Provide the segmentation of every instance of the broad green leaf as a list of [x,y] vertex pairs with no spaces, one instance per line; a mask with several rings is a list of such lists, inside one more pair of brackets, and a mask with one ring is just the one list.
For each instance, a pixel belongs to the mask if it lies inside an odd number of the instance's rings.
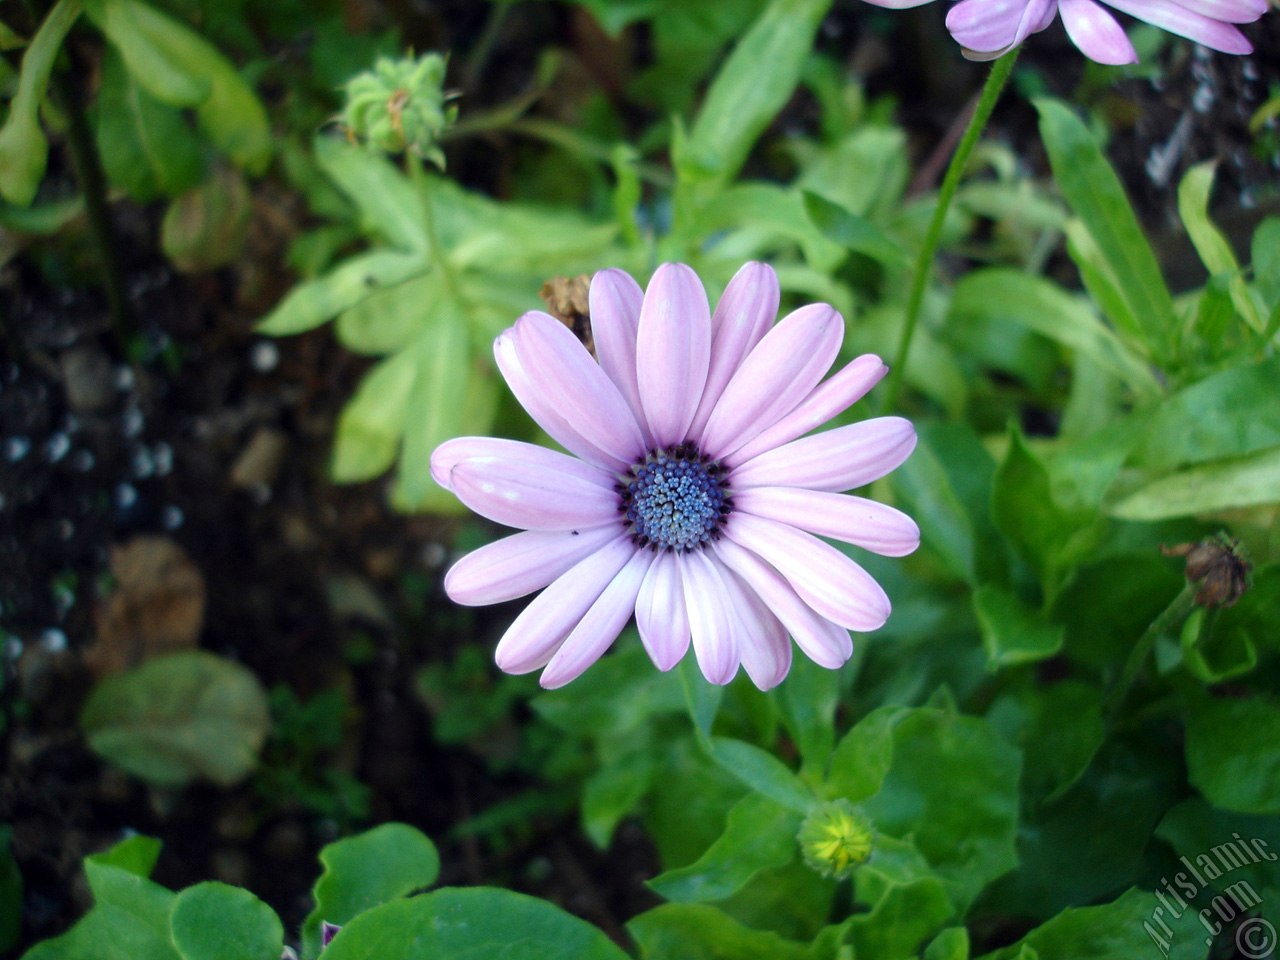
[[439,309],[446,292],[442,279],[438,272],[419,274],[400,284],[377,290],[338,316],[335,331],[341,343],[348,349],[365,355],[382,356],[398,351],[405,347],[424,326],[430,323],[433,315]]
[[135,934],[141,942],[153,938],[160,942],[149,948],[157,955],[167,955],[172,948],[167,944],[168,918],[175,897],[172,892],[144,877],[124,868],[89,857],[84,861],[85,873],[94,898],[95,908],[109,915],[116,914],[126,916],[139,928]]
[[125,190],[137,201],[148,202],[160,196],[175,197],[199,183],[204,168],[198,141],[178,110],[154,98],[139,86],[126,69],[119,54],[108,46],[103,55],[101,87],[93,111],[98,150],[109,181]]
[[[418,830],[406,824],[388,823],[354,836],[339,840],[324,847],[320,854],[324,869],[313,890],[315,906],[302,927],[303,956],[313,957],[319,953],[321,921],[343,926],[381,904],[397,900],[434,883],[439,875],[440,861],[435,845]],[[418,911],[410,910],[406,916],[416,916]]]
[[1002,740],[985,720],[933,708],[917,708],[904,713],[892,730],[892,760],[878,792],[861,804],[879,831],[901,839],[909,836],[942,880],[953,903],[962,913],[987,884],[1017,865],[1014,842],[1018,818],[1018,785],[1021,769],[1020,752]]
[[923,877],[904,885],[889,888],[869,912],[855,916],[849,924],[849,942],[854,946],[854,956],[870,960],[914,957],[923,943],[956,914],[942,882],[935,877]]
[[101,866],[116,867],[143,878],[149,878],[161,851],[162,845],[160,840],[142,835],[135,835],[119,842],[107,850],[90,856],[87,859]]
[[1149,349],[1157,356],[1169,355],[1177,325],[1172,300],[1160,271],[1159,266],[1115,173],[1084,123],[1064,104],[1043,97],[1035,102],[1040,115],[1040,131],[1058,185],[1075,215],[1080,218],[1109,264],[1127,306],[1134,317]]
[[1280,446],[1241,457],[1203,464],[1161,478],[1142,487],[1110,508],[1111,515],[1126,520],[1159,520],[1272,503],[1280,501]]
[[598,929],[543,900],[501,889],[481,887],[464,889],[447,888],[408,899],[396,900],[368,911],[344,926],[323,953],[324,960],[475,960],[488,957],[527,960],[626,960],[626,955]]
[[1280,813],[1280,752],[1275,747],[1280,741],[1280,705],[1259,696],[1238,699],[1196,694],[1190,704],[1187,724],[1186,753],[1189,779],[1211,803],[1226,810],[1242,813]]
[[1273,308],[1280,305],[1280,217],[1272,216],[1264,219],[1255,230],[1251,243],[1252,268],[1256,287],[1262,296],[1266,304]]
[[87,700],[79,722],[90,747],[108,761],[150,782],[165,785],[181,785],[198,778],[226,787],[239,781],[254,767],[271,723],[266,694],[256,676],[244,666],[203,651],[191,651],[153,658],[134,670],[103,679]]
[[827,763],[834,745],[834,718],[840,697],[840,672],[819,667],[807,658],[796,658],[784,683],[777,688],[783,721],[800,751],[803,762],[802,773],[807,775],[810,770],[823,771]]
[[617,826],[623,818],[635,812],[652,785],[655,762],[647,750],[634,750],[611,762],[605,763],[583,784],[581,800],[583,827],[589,838],[602,850],[608,849]]
[[829,794],[857,803],[878,792],[893,759],[893,729],[906,713],[905,709],[894,706],[886,706],[871,712],[846,733],[837,745],[832,755],[827,783]]
[[187,888],[177,895],[169,920],[171,937],[183,960],[279,960],[283,947],[283,926],[272,909],[247,890],[212,881]]
[[[157,99],[179,106],[194,105],[199,125],[218,149],[249,174],[262,174],[270,161],[272,148],[269,123],[261,101],[236,70],[213,45],[185,25],[139,0],[103,0],[94,18],[122,54],[131,73]],[[208,94],[197,100],[191,99],[191,94],[207,84]],[[175,74],[186,78],[186,84],[175,80]],[[138,51],[147,50],[151,55],[141,58]]]
[[[1260,887],[1280,885],[1280,859],[1270,859],[1280,853],[1280,819],[1272,815],[1255,815],[1227,812],[1212,806],[1201,797],[1192,797],[1180,803],[1168,812],[1157,828],[1156,835],[1169,844],[1178,855],[1186,858],[1181,874],[1169,878],[1187,898],[1205,893],[1194,873],[1189,872],[1188,864],[1194,867],[1211,892],[1242,878]],[[1198,905],[1205,907],[1206,895]],[[1185,885],[1189,880],[1191,889]]]
[[700,207],[696,221],[698,229],[705,234],[712,234],[727,230],[742,229],[752,234],[773,233],[791,240],[801,247],[806,261],[819,269],[833,269],[845,256],[839,244],[824,235],[814,224],[806,209],[805,201],[799,192],[770,184],[754,183],[741,183],[725,189]]
[[57,54],[67,34],[83,9],[83,0],[58,0],[51,9],[24,53],[16,91],[9,103],[8,113],[0,132],[0,196],[20,207],[30,206],[46,168],[48,145],[39,121],[39,110],[47,88]]
[[1222,624],[1216,612],[1198,608],[1192,612],[1184,624],[1181,635],[1181,654],[1183,663],[1191,674],[1206,685],[1216,684],[1250,672],[1256,667],[1258,660],[1256,648],[1248,631],[1238,626]]
[[248,186],[240,172],[232,167],[221,164],[205,182],[174,199],[166,211],[161,226],[161,249],[178,270],[192,273],[212,271],[236,261],[243,253],[253,212],[253,202]]
[[775,932],[750,929],[715,908],[705,904],[667,904],[641,914],[628,922],[627,928],[640,947],[642,960],[809,960],[810,956],[806,945],[782,939]]
[[1239,315],[1255,330],[1262,330],[1266,323],[1258,304],[1251,295],[1229,242],[1209,217],[1208,206],[1217,161],[1209,161],[1190,168],[1183,177],[1178,189],[1178,205],[1180,217],[1197,252],[1212,277],[1227,277],[1231,301]]
[[711,755],[722,767],[763,796],[788,809],[803,814],[807,813],[818,801],[812,790],[779,760],[771,754],[747,742],[721,737],[713,737],[711,741]]
[[705,681],[692,658],[684,657],[677,666],[690,719],[699,742],[710,754],[712,748],[711,731],[724,694],[724,687]]
[[831,0],[773,0],[735,47],[708,90],[698,114],[674,158],[681,178],[699,180],[710,178],[725,184],[737,174],[759,136],[791,97],[811,48],[818,28],[831,4]]
[[317,136],[313,145],[316,160],[321,168],[357,206],[360,212],[363,229],[377,235],[401,251],[427,252],[430,246],[427,234],[425,200],[414,188],[406,176],[393,166],[389,160],[357,145],[332,136]]
[[1154,471],[1168,471],[1181,466],[1243,455],[1280,446],[1280,405],[1276,401],[1276,389],[1280,379],[1280,356],[1273,356],[1258,362],[1242,364],[1222,370],[1164,399],[1149,419],[1142,439],[1133,451],[1133,462],[1138,466]]
[[370,369],[338,416],[330,472],[334,481],[340,483],[362,482],[374,478],[390,468],[398,451],[419,366],[419,356],[414,348],[399,351]]
[[928,946],[923,955],[923,960],[969,960],[969,951],[970,945],[968,931],[963,927],[951,927],[942,931]]
[[385,249],[376,249],[351,257],[319,279],[298,284],[258,325],[258,332],[274,336],[283,336],[304,332],[319,326],[360,302],[376,290],[397,285],[425,271],[428,265],[422,254],[401,252]]
[[[1068,909],[1032,931],[1018,943],[984,956],[981,960],[1025,960],[1029,956],[1044,960],[1132,960],[1136,958],[1161,955],[1169,960],[1204,960],[1207,954],[1205,931],[1194,911],[1184,911],[1176,918],[1171,914],[1155,914],[1162,908],[1150,892],[1133,887],[1113,903]],[[1167,932],[1158,919],[1164,919],[1170,927]]]
[[728,812],[724,832],[696,862],[688,866],[667,871],[649,881],[648,885],[667,900],[681,902],[724,900],[736,892],[762,870],[783,866],[796,857],[796,838],[802,817],[755,793],[742,797]]
[[805,210],[815,226],[827,239],[848,249],[872,258],[888,266],[905,267],[909,265],[910,259],[900,245],[879,227],[864,216],[851,212],[815,193],[804,192]]
[[1105,732],[1102,716],[1102,691],[1099,686],[1075,680],[1062,680],[1052,684],[1029,686],[1009,691],[994,701],[986,717],[1005,738],[1023,750],[1024,803],[1051,801],[1066,792],[1085,772],[1104,740]]
[[1136,352],[1148,357],[1153,352],[1133,309],[1126,300],[1118,279],[1105,253],[1081,220],[1073,218],[1064,226],[1068,253],[1078,269],[1083,285],[1106,317],[1118,331],[1123,340]]
[[987,653],[988,665],[991,670],[1044,660],[1057,654],[1063,648],[1064,627],[1047,622],[1042,613],[1029,607],[1014,594],[1003,588],[987,584],[974,592],[973,603],[982,632],[983,645]]

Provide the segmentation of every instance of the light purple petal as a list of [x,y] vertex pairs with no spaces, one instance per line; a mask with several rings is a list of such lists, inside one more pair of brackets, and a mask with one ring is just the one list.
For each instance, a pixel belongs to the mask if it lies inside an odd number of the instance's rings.
[[555,580],[518,615],[496,646],[495,660],[499,668],[508,673],[519,674],[539,669],[548,663],[560,644],[636,551],[628,535],[621,535],[582,560]]
[[496,522],[521,529],[563,531],[619,522],[619,496],[610,486],[584,474],[595,469],[565,455],[559,455],[578,469],[572,470],[529,461],[493,457],[464,459],[453,466],[450,477],[455,495],[472,510]]
[[710,312],[705,291],[695,272],[686,265],[667,263],[659,267],[650,281],[641,309],[637,339],[637,371],[639,394],[651,436],[656,445],[663,447],[684,441],[703,392],[710,363],[711,337]]
[[791,412],[816,386],[838,354],[844,331],[843,319],[835,309],[825,304],[815,304],[798,309],[781,320],[755,347],[729,382],[711,415],[702,436],[701,451],[712,459],[726,457]]
[[1233,54],[1247,54],[1252,52],[1252,46],[1239,29],[1231,25],[1206,17],[1176,3],[1151,0],[1107,0],[1109,6],[1168,31],[1190,39],[1216,50]]
[[729,609],[738,621],[738,649],[743,667],[758,689],[769,690],[776,686],[788,674],[792,660],[791,644],[785,628],[761,598],[728,567],[721,564],[719,571],[725,588]]
[[527,463],[551,469],[559,469],[609,487],[613,482],[611,474],[557,451],[525,442],[499,438],[481,437],[460,437],[443,442],[432,452],[430,465],[431,473],[434,480],[443,487],[452,491],[451,471],[462,460],[474,458],[494,458],[512,461],[514,466]]
[[865,1],[880,7],[892,9],[905,9],[915,7],[931,1],[932,0],[867,0]]
[[817,664],[829,669],[838,669],[852,656],[852,640],[847,630],[817,614],[776,570],[752,552],[727,539],[722,539],[714,544],[714,551],[773,611],[804,653]]
[[664,672],[675,666],[687,652],[691,638],[691,629],[685,603],[680,561],[673,552],[660,552],[646,574],[636,601],[636,620],[642,643],[657,668]]
[[850,630],[869,632],[882,626],[890,614],[891,603],[880,585],[855,562],[831,545],[789,525],[738,512],[731,515],[723,530],[725,536],[771,563],[787,580],[802,599],[820,615]]
[[857,488],[886,475],[902,463],[915,448],[916,436],[912,423],[900,417],[883,417],[864,421],[805,437],[766,452],[731,471],[729,478],[731,489],[737,491],[756,486],[788,486],[838,492]]
[[555,441],[582,459],[610,471],[624,471],[629,464],[605,453],[578,433],[542,389],[542,384],[530,377],[518,357],[514,334],[514,328],[510,328],[494,340],[494,353],[496,364],[516,399],[537,424]]
[[1137,63],[1138,57],[1124,30],[1109,13],[1093,0],[1059,0],[1059,8],[1068,34],[1075,45],[1092,60],[1099,63],[1114,65]]
[[1057,0],[961,0],[948,11],[946,25],[951,34],[964,47],[979,54],[1004,51],[1020,43],[1033,32],[1046,26],[1051,21]]
[[560,411],[575,432],[608,456],[626,463],[634,461],[645,452],[647,444],[622,394],[577,338],[565,325],[548,314],[534,311],[522,316],[515,326],[515,344],[521,365],[556,410]]
[[691,437],[700,435],[725,387],[744,359],[772,326],[777,317],[780,294],[779,283],[775,271],[765,263],[749,262],[742,267],[730,281],[712,316],[712,342],[710,363],[705,386],[699,406],[688,432]]
[[540,685],[548,690],[558,688],[576,678],[602,655],[615,640],[634,612],[638,593],[655,554],[647,551],[636,551],[612,580],[565,639],[547,665],[540,678]]
[[626,400],[647,442],[649,437],[638,388],[636,358],[637,331],[644,292],[632,277],[621,269],[611,268],[596,272],[590,284],[589,309],[596,352],[601,367]]
[[1176,0],[1177,4],[1205,17],[1229,23],[1248,23],[1259,19],[1268,9],[1267,0]]
[[843,494],[786,487],[755,487],[734,495],[734,510],[790,525],[820,536],[841,540],[885,556],[898,557],[908,555],[918,547],[921,535],[917,524],[906,514],[892,507],[867,499]]
[[512,535],[481,547],[458,560],[448,571],[444,580],[445,591],[453,602],[468,606],[479,606],[512,600],[543,588],[580,561],[618,536],[618,530],[609,524],[596,527],[564,532],[527,531]]
[[734,453],[726,462],[731,466],[743,463],[760,454],[797,438],[824,424],[866,395],[887,372],[888,368],[879,357],[873,354],[865,354],[853,360],[835,374],[820,384],[790,413]]
[[713,684],[724,685],[731,681],[738,668],[740,659],[735,631],[736,619],[727,606],[725,589],[717,565],[704,550],[681,554],[679,559],[694,652],[703,675]]

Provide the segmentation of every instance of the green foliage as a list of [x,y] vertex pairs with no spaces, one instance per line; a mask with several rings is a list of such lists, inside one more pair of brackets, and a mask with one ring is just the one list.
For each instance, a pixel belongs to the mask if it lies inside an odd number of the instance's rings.
[[283,928],[274,911],[248,891],[210,880],[185,889],[175,898],[169,920],[171,938],[183,960],[277,960],[281,955],[283,944]]

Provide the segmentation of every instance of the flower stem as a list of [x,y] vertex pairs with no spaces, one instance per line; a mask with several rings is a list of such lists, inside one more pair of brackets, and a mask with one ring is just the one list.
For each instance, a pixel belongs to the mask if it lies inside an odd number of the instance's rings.
[[430,256],[433,264],[439,271],[449,293],[456,300],[460,300],[460,288],[454,271],[440,242],[434,212],[434,185],[426,178],[422,159],[411,150],[405,153],[405,169],[418,194],[422,198],[424,214],[424,226],[430,248]]
[[890,370],[888,386],[882,397],[882,412],[895,407],[902,383],[905,367],[946,216],[959,184],[961,176],[1012,71],[1020,49],[1016,47],[995,61],[989,73],[972,116],[945,173],[935,209],[915,264],[901,336]]
[[1108,693],[1104,715],[1109,719],[1114,719],[1138,673],[1148,658],[1157,639],[1163,634],[1172,629],[1189,615],[1195,605],[1195,590],[1192,584],[1187,583],[1166,609],[1153,620],[1131,650],[1119,676]]

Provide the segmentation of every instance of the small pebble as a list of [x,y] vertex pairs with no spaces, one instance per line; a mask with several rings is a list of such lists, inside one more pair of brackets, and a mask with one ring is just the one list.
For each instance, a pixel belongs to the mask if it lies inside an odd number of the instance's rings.
[[173,451],[169,444],[160,441],[152,448],[151,453],[154,463],[155,474],[162,477],[168,475],[173,469]]
[[161,511],[160,520],[162,526],[167,530],[175,530],[181,526],[185,518],[183,511],[178,506],[170,504],[165,506]]
[[48,653],[59,653],[63,651],[67,648],[67,638],[65,633],[61,629],[55,628],[48,628],[42,632],[40,639],[40,643]]
[[273,341],[264,340],[256,342],[251,350],[250,363],[254,370],[260,373],[266,373],[275,369],[279,362],[279,348]]
[[150,451],[145,447],[141,447],[134,452],[132,459],[131,468],[134,478],[140,480],[146,479],[156,473],[156,464]]
[[127,365],[121,365],[116,369],[114,380],[116,388],[122,392],[130,390],[135,386],[136,378],[133,368]]
[[91,451],[83,449],[77,451],[73,454],[70,462],[73,468],[79,472],[86,473],[93,469],[95,462],[95,458]]
[[31,442],[26,436],[17,435],[6,438],[4,442],[4,453],[5,459],[12,463],[16,463],[25,457],[31,448]]
[[69,452],[71,445],[70,437],[64,432],[54,433],[46,442],[44,449],[46,459],[51,463],[57,463]]
[[123,414],[121,420],[121,425],[123,433],[126,438],[133,438],[138,436],[142,432],[145,422],[142,412],[136,407],[130,407]]
[[138,494],[136,489],[133,485],[126,483],[121,483],[116,487],[114,499],[118,509],[127,509],[136,503],[138,499]]

